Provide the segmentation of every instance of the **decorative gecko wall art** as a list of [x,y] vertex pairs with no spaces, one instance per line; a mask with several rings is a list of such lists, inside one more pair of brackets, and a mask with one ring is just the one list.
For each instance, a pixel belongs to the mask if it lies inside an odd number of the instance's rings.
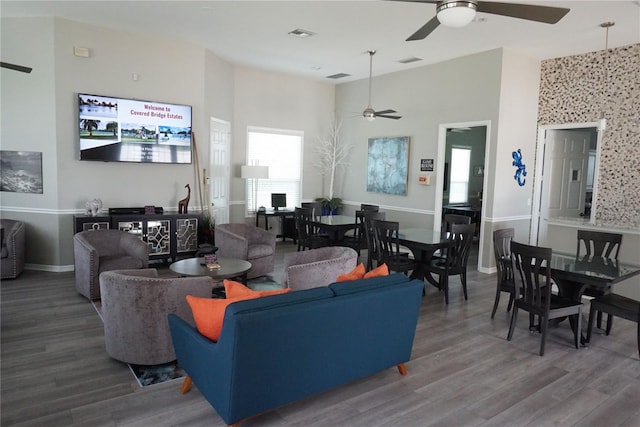
[[517,182],[519,186],[524,186],[527,179],[523,178],[527,176],[526,165],[522,161],[522,156],[521,149],[517,149],[517,151],[513,151],[512,154],[513,160],[512,165],[517,168],[515,173],[514,178]]

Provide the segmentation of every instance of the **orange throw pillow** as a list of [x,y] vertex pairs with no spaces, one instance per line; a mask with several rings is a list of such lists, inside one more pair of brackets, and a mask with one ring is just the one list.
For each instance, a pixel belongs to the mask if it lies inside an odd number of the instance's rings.
[[253,290],[249,288],[243,284],[239,282],[226,279],[223,281],[227,298],[232,298],[249,296],[254,297],[262,297],[267,296],[287,293],[291,291],[291,288],[287,288],[271,290],[259,291]]
[[336,282],[341,282],[357,280],[363,278],[366,270],[364,264],[360,262],[351,272],[339,275],[336,280]]
[[197,329],[201,334],[214,341],[218,341],[221,331],[224,317],[227,306],[233,302],[258,298],[258,296],[252,296],[238,297],[229,299],[209,298],[203,298],[187,295],[186,300],[191,308]]
[[387,276],[389,275],[389,271],[388,266],[384,263],[382,264],[376,268],[364,274],[363,278],[365,279],[383,276]]

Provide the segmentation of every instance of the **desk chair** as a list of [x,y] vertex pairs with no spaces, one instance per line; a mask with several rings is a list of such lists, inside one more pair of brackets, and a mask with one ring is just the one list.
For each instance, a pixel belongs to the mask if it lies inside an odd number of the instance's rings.
[[[577,245],[576,256],[580,258],[584,247],[584,254],[589,257],[596,257],[611,258],[617,260],[622,240],[622,234],[603,232],[588,230],[577,230]],[[589,288],[588,286],[584,293],[585,296],[594,297],[598,297],[612,293],[611,287],[604,290]],[[607,320],[606,335],[610,334],[613,322],[613,316],[609,314]],[[597,312],[597,327],[602,328],[602,313]]]
[[582,318],[581,313],[582,303],[558,296],[552,293],[550,284],[552,249],[548,248],[527,245],[512,241],[510,246],[513,262],[519,274],[522,286],[516,286],[517,296],[515,300],[507,340],[511,341],[517,321],[517,316],[519,308],[530,313],[530,330],[535,316],[539,317],[538,329],[541,333],[540,357],[544,355],[547,332],[549,320],[562,317],[569,316],[574,336],[575,349],[579,349],[580,343]]
[[508,313],[512,308],[515,297],[515,286],[513,265],[511,257],[510,244],[514,237],[514,228],[497,229],[493,233],[493,239],[494,253],[497,271],[497,283],[495,299],[490,319],[494,318],[499,303],[500,297],[502,292],[508,292],[510,295],[507,309]]

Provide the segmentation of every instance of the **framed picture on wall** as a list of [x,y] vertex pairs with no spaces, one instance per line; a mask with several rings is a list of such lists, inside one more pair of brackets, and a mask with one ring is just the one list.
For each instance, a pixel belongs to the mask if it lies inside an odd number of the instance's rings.
[[0,191],[9,192],[43,194],[42,157],[42,152],[16,151],[12,151],[0,150],[0,176],[1,178]]
[[367,189],[368,192],[382,193],[396,195],[406,195],[408,178],[409,136],[402,137],[387,137],[369,138],[368,143]]

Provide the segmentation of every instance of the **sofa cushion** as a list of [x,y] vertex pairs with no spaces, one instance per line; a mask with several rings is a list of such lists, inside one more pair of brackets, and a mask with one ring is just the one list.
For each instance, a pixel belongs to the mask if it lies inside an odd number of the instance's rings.
[[214,298],[201,298],[187,295],[186,300],[191,308],[195,323],[198,330],[202,335],[214,341],[218,340],[222,329],[223,321],[226,310],[229,305],[235,302],[250,299],[258,298],[260,296],[256,295],[224,299]]
[[371,290],[377,288],[381,288],[391,286],[410,281],[408,277],[402,273],[396,273],[391,275],[358,280],[349,282],[340,282],[334,283],[329,286],[336,296],[345,295]]
[[222,282],[224,283],[226,298],[233,298],[247,296],[253,296],[255,295],[259,297],[282,294],[290,292],[292,290],[289,288],[284,288],[280,289],[259,291],[253,290],[249,288],[243,284],[239,282],[226,279]]
[[364,274],[363,278],[365,279],[384,276],[388,276],[389,275],[389,271],[388,266],[384,263],[382,264],[376,268]]
[[336,278],[336,282],[341,282],[352,281],[360,279],[364,276],[366,270],[363,263],[359,263],[353,270],[348,273],[341,274]]
[[314,300],[319,300],[335,297],[334,292],[327,287],[318,287],[310,289],[295,291],[284,294],[270,296],[269,298],[252,299],[249,301],[242,301],[230,307],[227,314],[233,314],[264,310],[284,306],[308,302]]

